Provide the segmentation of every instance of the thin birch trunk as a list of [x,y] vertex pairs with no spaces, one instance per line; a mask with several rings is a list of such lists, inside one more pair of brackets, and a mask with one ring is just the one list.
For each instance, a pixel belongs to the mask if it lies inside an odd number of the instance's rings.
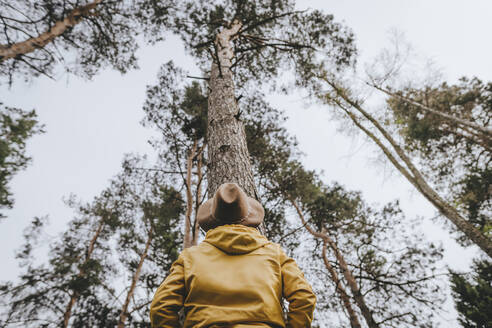
[[458,212],[455,208],[450,205],[443,199],[437,193],[426,181],[420,172],[413,164],[410,159],[403,150],[387,131],[367,112],[356,102],[351,99],[338,87],[332,82],[326,79],[325,81],[334,89],[341,98],[358,111],[368,120],[369,120],[390,144],[398,156],[405,164],[408,170],[401,166],[396,158],[391,155],[391,151],[386,147],[382,143],[378,138],[367,129],[363,127],[354,115],[342,104],[338,101],[334,100],[337,105],[345,111],[356,125],[360,128],[382,149],[385,154],[395,166],[421,193],[428,200],[463,233],[490,257],[492,257],[492,241],[477,229],[463,217]]
[[315,238],[320,238],[332,248],[339,263],[341,270],[348,285],[351,290],[353,296],[369,328],[379,328],[379,326],[376,322],[373,317],[372,312],[368,307],[360,290],[357,283],[350,270],[343,256],[339,251],[332,239],[325,233],[316,231],[311,227],[307,223],[301,210],[297,204],[293,199],[290,199],[291,204],[294,206],[303,225]]
[[347,311],[349,317],[350,323],[352,328],[360,328],[362,327],[360,323],[357,315],[353,308],[351,303],[350,298],[346,292],[339,278],[337,273],[333,267],[330,263],[327,256],[327,242],[323,240],[323,247],[322,254],[324,263],[326,268],[330,274],[332,279],[335,283],[336,287],[336,290],[339,294],[342,300],[342,302]]
[[192,182],[192,176],[193,160],[195,156],[197,145],[197,140],[195,139],[192,147],[188,155],[187,162],[186,187],[186,191],[187,207],[185,215],[185,225],[183,243],[183,248],[187,248],[192,246],[191,216],[192,215],[193,207]]
[[235,20],[229,26],[218,33],[214,42],[216,54],[212,64],[209,84],[210,92],[208,100],[208,174],[208,194],[212,196],[220,185],[227,182],[237,183],[248,195],[254,198],[258,198],[254,182],[243,122],[239,118],[239,108],[235,97],[233,75],[231,68],[231,64],[234,54],[232,42],[235,38],[242,25],[239,21]]
[[143,264],[147,256],[150,245],[153,237],[152,234],[152,228],[149,228],[149,230],[145,247],[143,253],[141,254],[139,263],[132,279],[132,282],[124,303],[121,310],[119,321],[117,327],[120,328],[124,328],[128,315],[128,308],[130,301],[133,296],[141,271]]
[[[85,272],[83,268],[85,264],[89,261],[95,247],[95,244],[103,228],[105,219],[106,218],[102,217],[99,222],[98,226],[94,235],[91,240],[88,248],[86,254],[86,256],[77,276],[79,278],[84,276]],[[79,296],[78,292],[74,291],[66,307],[64,314],[63,326],[64,328],[68,327],[68,325],[72,312],[73,307],[75,304]]]
[[91,15],[90,11],[104,0],[94,0],[92,3],[76,8],[69,12],[67,16],[62,20],[55,23],[50,29],[36,37],[31,38],[21,42],[15,43],[11,45],[0,45],[0,61],[4,61],[8,59],[27,54],[44,47],[51,42],[57,37],[63,34],[67,29],[71,28],[83,20],[84,16]]
[[193,234],[192,245],[194,246],[198,244],[199,228],[199,224],[198,226],[197,219],[198,207],[199,207],[201,203],[201,199],[202,195],[201,196],[202,184],[203,175],[202,171],[203,159],[203,155],[201,151],[198,155],[197,174],[197,185],[196,189],[195,208],[195,217],[193,225]]
[[374,84],[369,84],[369,85],[386,94],[390,96],[395,97],[401,100],[418,107],[423,110],[442,117],[446,119],[454,122],[460,125],[467,126],[480,131],[490,138],[492,135],[492,129],[485,127],[470,121],[459,118],[429,107],[413,100],[390,91],[390,90],[381,87]]

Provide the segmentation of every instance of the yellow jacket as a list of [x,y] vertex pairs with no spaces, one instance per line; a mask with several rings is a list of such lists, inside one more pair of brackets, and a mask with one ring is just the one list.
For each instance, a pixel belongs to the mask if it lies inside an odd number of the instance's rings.
[[[208,231],[205,240],[199,245],[184,250],[172,266],[170,273],[157,290],[151,305],[150,312],[152,327],[156,328],[179,327],[178,311],[184,306],[185,317],[184,328],[215,327],[276,327],[299,328],[310,327],[316,300],[311,288],[293,259],[289,258],[278,244],[271,243],[254,228],[238,225],[224,225]],[[282,296],[290,303],[286,323],[284,319],[281,304]]]

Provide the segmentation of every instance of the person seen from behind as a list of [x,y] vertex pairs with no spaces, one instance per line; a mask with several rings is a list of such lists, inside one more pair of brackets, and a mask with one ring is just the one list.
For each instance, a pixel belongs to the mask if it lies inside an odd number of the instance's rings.
[[[264,209],[258,201],[246,195],[238,185],[233,183],[225,183],[220,186],[213,197],[199,207],[197,215],[197,221],[201,228],[207,232],[205,240],[197,246],[184,249],[171,267],[170,273],[157,290],[150,308],[151,323],[153,328],[180,327],[178,312],[184,307],[184,328],[217,327],[242,328],[261,327],[305,328],[311,326],[316,299],[311,287],[293,259],[287,256],[279,245],[268,241],[257,229],[264,219]],[[290,303],[285,321],[282,306],[283,297]]]

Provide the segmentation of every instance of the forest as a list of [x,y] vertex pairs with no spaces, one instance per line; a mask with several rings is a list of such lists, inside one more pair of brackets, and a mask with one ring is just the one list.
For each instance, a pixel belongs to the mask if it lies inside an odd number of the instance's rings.
[[[329,4],[289,0],[0,0],[0,233],[3,263],[0,276],[0,327],[150,327],[149,307],[155,292],[184,248],[197,246],[206,236],[197,223],[197,210],[224,182],[235,182],[264,207],[265,219],[258,231],[296,260],[318,297],[312,327],[390,328],[431,327],[492,328],[492,69],[472,57],[481,51],[453,43],[471,56],[462,60],[482,67],[478,73],[454,64],[457,78],[448,78],[438,56],[431,60],[398,29],[366,40],[360,29],[372,29],[370,20],[354,21],[364,15],[364,1],[348,1],[344,12],[357,12],[354,16],[338,17]],[[478,9],[470,18],[490,29]],[[439,12],[440,20],[460,6],[450,4],[450,12]],[[487,34],[484,27],[470,42]],[[379,20],[374,26],[394,27]]]

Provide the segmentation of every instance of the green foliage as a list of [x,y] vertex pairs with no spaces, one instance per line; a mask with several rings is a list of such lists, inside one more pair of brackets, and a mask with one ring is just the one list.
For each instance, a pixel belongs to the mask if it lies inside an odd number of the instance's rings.
[[147,87],[147,97],[143,109],[146,115],[142,122],[144,126],[157,129],[162,134],[162,139],[153,141],[153,145],[159,152],[162,159],[161,163],[171,170],[181,170],[186,165],[179,163],[180,159],[185,162],[189,152],[196,140],[199,149],[205,142],[207,122],[207,104],[208,98],[205,94],[201,85],[195,82],[190,84],[185,83],[185,72],[176,66],[171,61],[161,66],[158,75],[157,85]]
[[[0,76],[4,76],[11,83],[14,78],[22,76],[25,80],[29,80],[41,74],[51,76],[56,66],[60,64],[68,71],[87,78],[94,76],[99,70],[109,66],[123,73],[130,69],[137,68],[135,53],[138,48],[136,38],[142,31],[151,31],[157,23],[163,29],[163,23],[169,20],[168,12],[171,2],[165,1],[143,0],[126,0],[122,1],[102,1],[78,18],[79,22],[46,45],[32,52],[4,60],[0,59]],[[56,23],[62,21],[78,8],[94,3],[94,0],[46,0],[42,1],[30,0],[0,1],[0,27],[3,31],[0,35],[0,45],[7,47],[26,40],[32,37],[36,37],[52,28]]]
[[[103,1],[80,17],[80,21],[45,46],[34,51],[5,60],[0,60],[0,75],[6,77],[10,84],[16,76],[28,80],[41,74],[51,76],[57,64],[61,64],[67,71],[89,78],[95,75],[99,70],[109,66],[121,72],[138,67],[135,53],[138,48],[136,37],[143,33],[149,43],[154,43],[163,40],[166,32],[172,31],[182,38],[188,51],[198,60],[204,70],[208,70],[215,52],[213,41],[217,32],[235,19],[239,20],[243,26],[235,42],[236,56],[234,67],[237,82],[241,85],[250,80],[265,82],[288,68],[293,69],[298,75],[296,82],[300,85],[306,83],[323,61],[329,61],[330,66],[341,68],[354,62],[355,47],[353,34],[349,29],[334,21],[333,16],[315,10],[308,12],[296,12],[293,0],[219,0],[214,2],[137,0],[120,1]],[[42,2],[30,0],[21,0],[14,3],[1,1],[0,26],[3,32],[0,36],[0,45],[7,47],[39,35],[70,15],[73,10],[94,3],[90,0],[80,1],[46,0]]]
[[185,121],[182,127],[182,131],[190,138],[194,140],[199,140],[206,137],[207,123],[207,114],[208,98],[203,94],[201,84],[194,82],[185,89],[184,99],[181,105],[181,107],[185,114],[189,115],[190,119]]
[[[414,105],[397,97],[393,97],[388,100],[388,104],[393,114],[392,122],[399,130],[403,137],[405,149],[419,159],[426,177],[444,193],[447,200],[457,208],[475,227],[488,234],[491,226],[490,215],[492,208],[490,189],[492,178],[491,164],[492,156],[492,137],[478,130],[464,126],[453,120],[425,111]],[[405,89],[399,92],[400,95],[457,118],[469,121],[484,127],[489,127],[492,116],[492,82],[485,83],[476,78],[470,79],[462,78],[457,86],[444,83],[435,88],[425,87],[418,89]],[[468,242],[460,237],[460,241],[464,244]]]
[[311,215],[313,224],[314,224],[320,232],[323,226],[337,227],[340,222],[340,218],[353,219],[358,215],[359,207],[362,201],[359,193],[345,191],[343,187],[335,183],[333,186],[327,187],[322,187],[319,193],[306,203],[306,209]]
[[[43,126],[39,125],[35,111],[27,112],[17,108],[6,107],[0,102],[0,209],[8,208],[12,208],[14,201],[8,184],[17,172],[26,168],[31,159],[25,154],[27,140],[37,134],[43,133]],[[0,219],[5,217],[0,211]]]
[[310,78],[323,63],[329,63],[331,67],[341,68],[353,64],[355,51],[353,34],[348,28],[334,21],[333,16],[316,10],[304,12],[295,11],[295,2],[290,0],[258,0],[254,1],[236,0],[219,0],[211,2],[183,1],[177,9],[171,30],[181,37],[187,49],[198,61],[203,71],[209,71],[212,61],[216,59],[214,41],[217,33],[235,20],[243,24],[234,41],[235,56],[232,67],[237,85],[241,88],[247,81],[254,81],[255,85],[269,82],[287,69],[292,69],[296,74],[296,84],[301,85],[307,84]]
[[460,315],[459,320],[462,326],[466,328],[484,328],[492,326],[492,313],[490,310],[492,307],[492,263],[487,260],[475,260],[472,268],[473,272],[470,274],[461,274],[451,271],[451,281],[452,293],[455,300],[456,307]]

